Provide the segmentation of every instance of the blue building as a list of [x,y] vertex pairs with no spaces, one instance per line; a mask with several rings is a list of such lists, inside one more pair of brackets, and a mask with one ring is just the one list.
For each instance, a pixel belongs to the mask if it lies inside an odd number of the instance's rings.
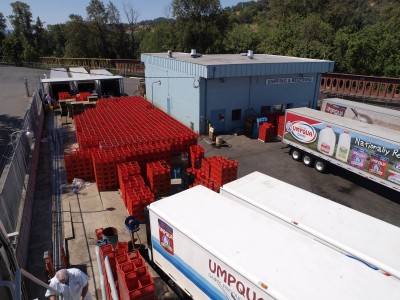
[[320,84],[321,73],[333,71],[334,61],[320,60],[262,54],[255,54],[251,51],[243,54],[224,54],[200,55],[193,49],[191,53],[146,53],[141,55],[141,60],[145,65],[146,89],[146,97],[156,106],[200,134],[206,134],[209,122],[218,133],[228,132],[238,128],[243,128],[245,117],[250,114],[265,114],[266,112],[281,111],[291,107],[316,107]]

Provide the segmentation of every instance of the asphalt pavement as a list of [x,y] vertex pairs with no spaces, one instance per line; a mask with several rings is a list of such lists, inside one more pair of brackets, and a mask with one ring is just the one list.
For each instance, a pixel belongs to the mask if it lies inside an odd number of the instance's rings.
[[[0,64],[0,157],[2,161],[4,159],[3,155],[8,155],[7,146],[10,142],[10,134],[22,128],[24,116],[29,104],[30,99],[40,80],[40,77],[43,77],[45,73],[49,75],[49,71],[39,69],[35,69],[5,65]],[[1,173],[1,164],[0,162],[0,175]]]

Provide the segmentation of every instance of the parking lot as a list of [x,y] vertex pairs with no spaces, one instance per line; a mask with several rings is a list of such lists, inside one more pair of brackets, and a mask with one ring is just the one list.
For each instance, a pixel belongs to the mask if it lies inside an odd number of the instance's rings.
[[397,226],[400,226],[400,198],[398,192],[382,186],[372,181],[332,165],[326,174],[320,174],[312,168],[306,166],[299,162],[293,160],[289,154],[289,148],[281,142],[265,143],[245,136],[223,135],[225,143],[224,147],[216,148],[207,137],[199,141],[199,144],[205,147],[205,156],[220,155],[239,161],[238,177],[241,177],[254,171],[258,171],[344,205]]

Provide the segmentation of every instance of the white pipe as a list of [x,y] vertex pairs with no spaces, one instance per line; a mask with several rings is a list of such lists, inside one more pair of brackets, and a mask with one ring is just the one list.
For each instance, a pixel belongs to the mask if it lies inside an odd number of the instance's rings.
[[102,298],[104,300],[108,300],[108,299],[105,287],[104,277],[103,270],[101,262],[101,258],[100,253],[99,246],[96,246],[95,249],[97,260],[99,273],[100,275],[100,279]]
[[111,289],[112,299],[115,300],[119,300],[118,294],[116,288],[114,279],[109,261],[108,257],[106,255],[104,259],[105,262],[106,270],[109,284]]

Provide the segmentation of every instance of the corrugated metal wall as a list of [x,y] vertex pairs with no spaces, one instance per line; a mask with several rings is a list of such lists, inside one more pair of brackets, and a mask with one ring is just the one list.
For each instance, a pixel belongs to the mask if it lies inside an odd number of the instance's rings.
[[[162,54],[142,54],[142,60],[145,64],[146,88],[148,99],[151,95],[152,83],[158,80],[162,82],[161,86],[153,85],[154,94],[153,101],[157,106],[187,126],[194,122],[194,131],[201,133],[206,133],[206,120],[217,120],[219,126],[229,132],[236,128],[243,127],[246,110],[251,109],[260,114],[262,107],[270,106],[272,111],[274,105],[282,105],[283,109],[288,105],[292,107],[300,107],[304,106],[315,107],[316,99],[319,89],[321,73],[333,71],[334,62],[292,58],[287,58],[287,62],[259,63],[252,61],[248,63],[205,65],[201,65],[201,58],[193,59],[193,62],[184,61],[160,56]],[[312,78],[309,82],[301,81],[289,83],[267,84],[265,80],[274,78],[293,79],[300,79],[305,77]],[[241,109],[241,120],[232,120],[232,110]],[[284,57],[280,57],[276,60],[285,61]],[[223,121],[217,119],[223,117]]]
[[[193,123],[195,133],[199,131],[199,113],[200,93],[199,82],[200,78],[195,76],[190,76],[184,73],[174,71],[151,66],[152,65],[146,65],[146,97],[150,102],[153,100],[154,105],[159,108],[168,113],[180,122],[190,128]],[[156,83],[159,80],[161,81],[161,86]]]

